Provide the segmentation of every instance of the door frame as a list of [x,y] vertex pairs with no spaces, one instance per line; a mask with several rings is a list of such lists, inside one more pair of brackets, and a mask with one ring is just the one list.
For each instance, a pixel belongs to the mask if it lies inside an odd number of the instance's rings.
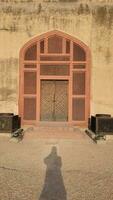
[[[68,80],[69,82],[69,87],[68,85],[69,90],[68,95],[68,119],[67,123],[70,124],[78,125],[82,126],[87,125],[88,121],[88,117],[90,116],[90,75],[91,57],[90,50],[88,46],[81,41],[72,36],[69,35],[60,31],[54,30],[56,31],[50,31],[34,38],[29,41],[21,48],[20,53],[20,57],[19,80],[19,115],[21,116],[22,120],[22,124],[34,124],[36,125],[40,123],[40,81],[45,79],[48,80],[52,79],[53,80]],[[39,58],[39,53],[38,55],[39,49],[39,40],[40,42],[43,38],[47,38],[52,35],[55,34],[61,37],[64,37],[71,42],[71,51],[73,51],[72,48],[72,44],[73,42],[80,46],[82,48],[83,48],[86,53],[86,61],[87,59],[86,66],[86,71],[85,71],[87,76],[85,82],[86,80],[86,89],[87,95],[85,105],[85,121],[73,121],[72,118],[72,98],[71,100],[72,94],[72,60],[70,60],[70,76],[51,76],[51,79],[50,76],[40,76],[40,68],[39,70],[37,66],[37,95],[38,101],[36,111],[36,120],[24,120],[23,116],[23,112],[24,108],[23,99],[22,95],[24,94],[24,87],[23,89],[24,81],[23,77],[24,61],[24,57],[26,50],[27,49],[34,43],[36,42],[37,44],[37,58]],[[28,71],[32,71],[34,70],[30,70]]]

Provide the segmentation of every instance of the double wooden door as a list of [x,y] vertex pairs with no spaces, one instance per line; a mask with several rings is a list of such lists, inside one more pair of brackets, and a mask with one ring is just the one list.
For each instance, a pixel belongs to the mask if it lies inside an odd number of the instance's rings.
[[68,81],[60,80],[42,80],[41,83],[41,121],[67,121],[68,119]]

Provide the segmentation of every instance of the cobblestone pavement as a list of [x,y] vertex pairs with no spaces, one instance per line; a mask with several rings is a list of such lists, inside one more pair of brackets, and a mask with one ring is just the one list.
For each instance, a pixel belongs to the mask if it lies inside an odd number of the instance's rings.
[[77,137],[68,139],[64,137],[59,138],[51,138],[29,137],[25,137],[22,141],[17,143],[13,141],[8,137],[0,136],[0,200],[113,200],[113,141],[102,144],[95,144],[88,136],[79,138]]

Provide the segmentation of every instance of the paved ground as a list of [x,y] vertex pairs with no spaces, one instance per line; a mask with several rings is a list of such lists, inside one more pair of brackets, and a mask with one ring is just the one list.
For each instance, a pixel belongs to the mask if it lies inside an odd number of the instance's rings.
[[0,200],[113,200],[113,141],[102,144],[95,144],[91,139],[86,136],[84,132],[78,131],[67,133],[61,130],[57,132],[50,133],[44,130],[36,135],[37,130],[28,129],[30,131],[26,131],[24,139],[21,142],[17,143],[4,136],[0,136]]

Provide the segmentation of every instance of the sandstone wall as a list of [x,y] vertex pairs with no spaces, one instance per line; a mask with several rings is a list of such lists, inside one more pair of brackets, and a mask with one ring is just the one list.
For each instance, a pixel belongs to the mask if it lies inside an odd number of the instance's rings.
[[81,1],[75,0],[68,1],[60,0],[46,0],[42,1],[28,0],[1,0],[0,3],[0,112],[13,112],[18,113],[18,97],[19,75],[19,51],[22,46],[29,40],[33,37],[48,31],[56,29],[67,33],[79,39],[88,45],[91,50],[92,63],[91,68],[91,113],[111,113],[113,116],[113,94],[112,90],[113,86],[113,0],[98,0],[100,1],[88,0]]

